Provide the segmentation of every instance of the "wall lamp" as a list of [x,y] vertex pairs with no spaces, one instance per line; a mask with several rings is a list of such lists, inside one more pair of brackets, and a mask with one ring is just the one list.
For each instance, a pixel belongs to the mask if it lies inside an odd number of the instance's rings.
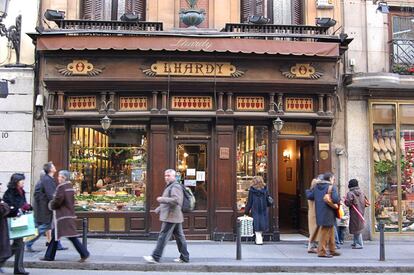
[[10,65],[8,66],[20,66],[20,53],[21,31],[21,26],[22,16],[20,15],[19,14],[16,18],[15,25],[11,25],[11,26],[7,28],[4,23],[2,23],[3,19],[6,18],[8,9],[9,1],[11,0],[0,0],[0,36],[5,36],[11,43],[14,50],[16,54],[16,64]]
[[282,129],[284,124],[283,120],[280,119],[280,117],[277,117],[273,122],[273,126],[276,133],[278,134],[280,133]]
[[0,98],[7,98],[8,94],[8,82],[10,82],[12,84],[16,83],[14,79],[9,80],[7,79],[0,79]]
[[102,127],[105,132],[110,128],[112,121],[113,120],[108,117],[108,110],[109,104],[113,103],[112,102],[111,100],[109,101],[103,101],[102,104],[104,105],[104,109],[106,113],[105,115],[100,121]]
[[291,154],[289,150],[284,150],[283,153],[283,161],[286,162],[291,160]]
[[389,13],[389,8],[388,4],[384,1],[379,1],[378,4],[378,8],[377,6],[376,12],[378,12],[378,11],[382,13],[387,14]]

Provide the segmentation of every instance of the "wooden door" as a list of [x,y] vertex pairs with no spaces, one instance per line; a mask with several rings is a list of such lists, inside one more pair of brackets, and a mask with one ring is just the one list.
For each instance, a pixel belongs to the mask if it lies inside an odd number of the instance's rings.
[[195,211],[187,214],[186,212],[183,225],[185,233],[191,238],[196,239],[209,239],[209,220],[208,211],[210,203],[209,200],[209,194],[211,191],[211,184],[209,174],[209,142],[193,140],[177,140],[175,143],[175,165],[177,173],[177,178],[180,183],[191,189],[196,199]]
[[309,188],[311,182],[314,177],[314,173],[313,154],[314,150],[313,146],[313,142],[307,141],[298,142],[299,146],[300,154],[299,164],[300,166],[298,178],[298,190],[299,216],[299,229],[301,233],[306,234],[308,233],[308,218],[307,220],[308,207],[305,190]]

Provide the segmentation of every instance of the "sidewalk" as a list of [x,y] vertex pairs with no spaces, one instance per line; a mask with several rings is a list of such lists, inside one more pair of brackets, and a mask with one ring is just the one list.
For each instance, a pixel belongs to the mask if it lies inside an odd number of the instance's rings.
[[[38,253],[25,253],[25,267],[32,268],[73,269],[106,270],[167,271],[218,272],[312,272],[317,273],[324,272],[328,273],[341,272],[359,273],[370,272],[382,273],[389,272],[414,272],[414,241],[394,242],[387,242],[385,246],[386,252],[386,262],[379,262],[379,242],[366,242],[363,250],[351,250],[350,242],[346,242],[339,251],[342,255],[331,259],[319,258],[314,254],[307,254],[305,243],[291,242],[269,243],[259,246],[249,243],[242,243],[242,261],[236,261],[236,244],[232,242],[189,241],[188,246],[191,260],[190,264],[177,264],[172,262],[178,255],[175,242],[170,242],[166,249],[161,263],[154,265],[144,263],[142,255],[150,255],[155,246],[155,241],[116,240],[100,239],[88,239],[88,246],[91,256],[86,263],[78,263],[79,256],[71,244],[65,241],[62,243],[70,249],[65,251],[58,251],[55,262],[44,262],[39,260],[45,253],[44,238],[34,244],[34,249],[43,251]],[[13,262],[9,261],[6,265],[11,266]]]

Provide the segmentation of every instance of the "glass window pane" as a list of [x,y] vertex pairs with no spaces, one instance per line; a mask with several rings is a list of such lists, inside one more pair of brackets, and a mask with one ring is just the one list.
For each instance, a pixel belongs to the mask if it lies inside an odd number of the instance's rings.
[[414,125],[401,125],[400,141],[401,153],[401,176],[402,198],[401,203],[402,225],[402,231],[404,232],[409,231],[413,232],[414,230],[413,226],[409,226],[414,223],[414,173],[413,175],[414,167]]
[[266,183],[268,178],[267,172],[268,166],[268,130],[266,126],[238,126],[237,131],[237,207],[239,211],[243,211],[246,204],[248,193],[252,178],[257,175],[262,177]]
[[99,128],[87,127],[73,127],[71,131],[70,157],[69,161],[72,174],[72,179],[77,192],[76,201],[76,211],[145,211],[145,204],[147,169],[147,144],[145,126],[127,128],[121,127],[112,127],[110,131],[106,133]]
[[372,151],[374,163],[374,189],[375,211],[375,227],[378,232],[378,223],[382,221],[385,225],[385,231],[399,232],[399,228],[398,223],[399,219],[398,210],[398,188],[397,165],[397,146],[395,120],[395,105],[373,105],[372,112],[374,122],[373,129]]
[[400,123],[403,124],[414,124],[414,104],[400,104],[399,107],[400,107],[399,111]]

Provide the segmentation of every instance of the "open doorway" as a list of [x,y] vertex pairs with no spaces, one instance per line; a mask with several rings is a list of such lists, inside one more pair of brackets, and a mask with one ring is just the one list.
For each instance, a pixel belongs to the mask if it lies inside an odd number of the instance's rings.
[[314,145],[313,141],[289,140],[279,140],[278,151],[278,158],[279,160],[278,167],[279,213],[279,226],[281,234],[290,234],[299,233],[307,235],[308,231],[307,220],[307,212],[308,208],[305,194],[305,190],[310,186],[311,181],[314,176],[314,164],[313,159]]

